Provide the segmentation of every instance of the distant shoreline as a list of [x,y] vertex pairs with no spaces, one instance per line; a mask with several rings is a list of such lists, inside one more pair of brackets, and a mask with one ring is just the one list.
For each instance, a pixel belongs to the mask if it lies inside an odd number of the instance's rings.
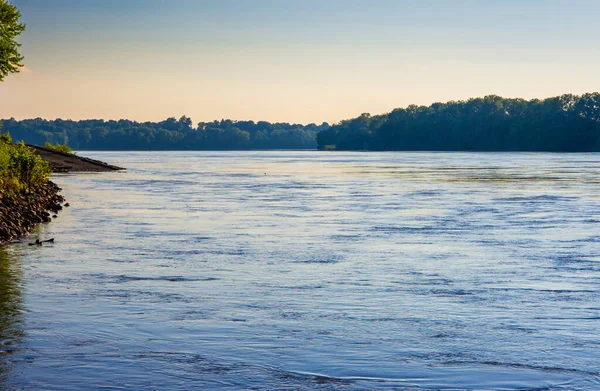
[[99,149],[98,150],[86,149],[77,152],[87,153],[86,152],[94,153],[145,152],[149,153],[182,152],[186,153],[193,152],[317,152],[326,153],[331,152],[374,153],[551,153],[555,154],[570,153],[578,154],[591,153],[600,153],[600,151],[564,151],[542,150],[363,150],[341,149],[325,150],[327,149],[236,149],[195,150],[189,149],[181,150],[175,149],[153,150],[141,150],[137,149],[131,150],[121,149],[117,150]]

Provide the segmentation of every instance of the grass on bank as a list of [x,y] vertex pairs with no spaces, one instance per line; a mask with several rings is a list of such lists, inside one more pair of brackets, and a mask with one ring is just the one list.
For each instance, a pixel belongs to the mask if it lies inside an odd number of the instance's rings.
[[0,193],[30,193],[47,183],[52,172],[49,164],[33,151],[33,149],[27,146],[22,142],[16,144],[12,144],[12,139],[8,133],[0,134]]
[[46,142],[44,146],[47,150],[48,149],[59,152],[69,154],[75,154],[70,147],[65,144],[58,144],[60,143],[53,144],[50,142]]

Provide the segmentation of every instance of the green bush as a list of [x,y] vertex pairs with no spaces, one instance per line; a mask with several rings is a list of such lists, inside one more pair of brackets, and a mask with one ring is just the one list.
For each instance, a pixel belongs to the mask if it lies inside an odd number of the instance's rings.
[[16,144],[10,144],[11,139],[9,134],[0,134],[0,191],[17,192],[22,192],[29,193],[37,188],[47,183],[52,172],[48,163],[35,153],[33,149],[26,146],[23,142]]
[[[11,144],[12,142],[12,138],[9,133],[1,133],[0,136],[0,143],[5,144]],[[3,125],[0,122],[0,131],[2,127],[1,125]]]
[[8,170],[10,158],[10,152],[11,146],[8,144],[1,142],[0,143],[0,182],[4,182],[3,180],[6,176],[8,174]]
[[[12,140],[9,134],[5,133],[6,134],[0,134],[0,186],[1,184],[0,190],[5,188],[9,178],[8,170],[10,158],[10,151],[12,147],[11,144]],[[1,122],[0,124],[0,130],[1,128]]]
[[59,152],[70,154],[74,154],[71,148],[65,144],[58,144],[60,143],[53,144],[50,142],[46,142],[44,147],[47,149],[53,150]]
[[29,193],[33,190],[47,183],[52,172],[48,163],[35,153],[33,149],[21,142],[12,146],[8,168],[10,174],[17,182],[21,191]]

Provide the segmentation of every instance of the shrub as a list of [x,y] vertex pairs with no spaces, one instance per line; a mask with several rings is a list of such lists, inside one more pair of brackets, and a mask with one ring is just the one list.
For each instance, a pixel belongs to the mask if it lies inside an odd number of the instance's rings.
[[5,192],[29,192],[47,183],[51,173],[51,169],[48,163],[35,153],[33,149],[28,147],[22,142],[18,144],[11,144],[12,139],[9,133],[0,134],[0,193]]
[[[9,178],[8,169],[10,157],[10,152],[12,139],[8,133],[3,133],[5,134],[0,134],[0,190],[5,189],[8,185]],[[2,124],[0,122],[0,130]]]
[[52,172],[49,164],[38,155],[31,149],[22,142],[9,147],[9,157],[6,178],[5,183],[11,183],[13,187],[20,191],[29,193],[33,190],[47,183]]
[[[12,138],[9,133],[1,133],[0,136],[0,143],[5,144],[11,144],[12,142]],[[1,122],[0,124],[0,131],[1,129]]]
[[53,144],[50,142],[46,142],[44,147],[47,149],[53,150],[59,152],[70,154],[74,154],[71,148],[65,144],[58,144],[60,143]]
[[5,143],[0,141],[0,184],[4,184],[7,178],[8,174],[8,169],[10,158],[10,151],[11,147],[10,144]]

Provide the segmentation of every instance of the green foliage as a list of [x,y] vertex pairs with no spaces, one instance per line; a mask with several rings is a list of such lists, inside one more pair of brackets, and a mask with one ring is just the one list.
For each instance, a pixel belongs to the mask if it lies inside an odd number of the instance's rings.
[[60,143],[53,144],[49,142],[46,142],[44,146],[47,149],[53,150],[59,152],[69,154],[74,154],[71,148],[65,144],[58,144]]
[[10,73],[19,72],[19,68],[23,66],[21,62],[23,59],[19,52],[20,44],[15,41],[16,37],[24,31],[25,25],[18,22],[21,15],[17,8],[6,0],[0,0],[0,82]]
[[0,142],[0,184],[4,184],[8,176],[8,170],[10,158],[10,153],[11,145],[7,143]]
[[474,151],[522,151],[595,152],[600,151],[600,93],[591,93],[580,96],[566,95],[540,100],[507,99],[495,95],[463,101],[453,101],[446,103],[435,103],[427,107],[413,105],[378,116],[364,114],[359,117],[344,121],[318,133],[317,140],[320,150],[333,145],[339,150]]
[[14,178],[19,185],[21,190],[29,193],[33,190],[47,183],[52,172],[48,163],[35,153],[33,149],[27,146],[21,141],[21,143],[13,145],[10,152],[10,158],[8,168],[10,175]]
[[0,120],[0,144],[10,144],[12,143],[12,139],[9,133],[2,133],[2,128],[3,124]]
[[303,125],[298,124],[224,120],[199,123],[195,128],[190,118],[183,116],[178,119],[173,117],[161,122],[146,122],[142,123],[126,120],[113,121],[95,120],[72,121],[59,119],[51,121],[40,119],[18,121],[11,119],[4,120],[4,127],[17,139],[24,139],[28,144],[41,145],[48,143],[67,144],[76,150],[237,150],[260,149],[315,149],[317,145],[315,139],[316,133],[329,127],[328,123]]
[[34,152],[32,148],[28,147],[22,142],[14,145],[9,143],[0,142],[0,189],[9,191],[22,192],[28,193],[37,188],[47,183],[51,174],[51,169],[47,162]]
[[[12,140],[9,133],[0,134],[0,186],[1,184],[0,191],[5,187],[5,184],[8,180],[8,169],[10,158],[10,152]],[[0,121],[0,132],[2,127],[2,123]]]
[[0,143],[5,144],[10,144],[12,143],[12,139],[9,133],[0,133]]

